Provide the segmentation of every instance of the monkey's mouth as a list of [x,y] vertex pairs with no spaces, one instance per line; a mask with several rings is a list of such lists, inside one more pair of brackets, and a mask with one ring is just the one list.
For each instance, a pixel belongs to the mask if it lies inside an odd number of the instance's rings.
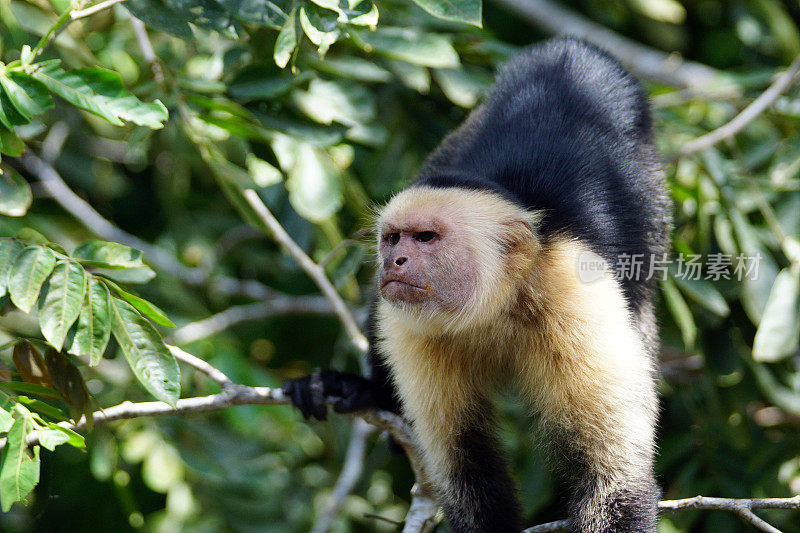
[[420,302],[424,300],[428,290],[404,280],[391,277],[382,281],[380,291],[382,296],[386,299],[393,302],[405,302],[407,303]]
[[423,291],[427,290],[426,289],[405,281],[398,279],[389,279],[382,282],[381,288],[384,288],[393,283],[399,284],[416,289]]

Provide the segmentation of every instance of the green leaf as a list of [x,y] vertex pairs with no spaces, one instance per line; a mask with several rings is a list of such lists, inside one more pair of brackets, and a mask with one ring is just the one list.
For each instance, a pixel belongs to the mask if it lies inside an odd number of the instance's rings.
[[481,16],[481,0],[412,0],[418,5],[431,14],[439,18],[458,22],[462,22],[473,25],[478,27],[482,27]]
[[32,201],[32,196],[30,188],[27,182],[15,171],[9,167],[4,166],[0,168],[0,215],[16,217],[24,215],[30,206]]
[[25,396],[18,396],[17,400],[21,403],[46,416],[59,421],[67,421],[70,419],[65,412],[60,409],[37,399],[29,398]]
[[131,305],[118,298],[110,298],[110,307],[112,331],[136,377],[153,396],[175,407],[180,393],[180,371],[176,360],[164,344],[161,337],[152,325],[145,320]]
[[38,297],[41,286],[53,269],[56,259],[52,251],[44,246],[27,246],[19,255],[15,261],[9,276],[8,288],[12,301],[18,308],[27,313],[31,310]]
[[9,511],[13,503],[24,499],[39,481],[40,467],[39,450],[38,446],[33,447],[33,456],[28,453],[26,441],[27,436],[34,428],[33,420],[26,416],[16,420],[8,432],[6,444],[0,458],[0,497],[3,512]]
[[125,291],[116,284],[108,280],[104,281],[111,286],[120,297],[132,305],[138,311],[160,325],[173,328],[177,326],[170,320],[162,310],[155,305],[137,296]]
[[52,429],[42,429],[38,431],[39,443],[45,448],[51,451],[54,451],[55,447],[61,444],[63,444],[69,441],[69,437],[63,432]]
[[135,249],[121,244],[112,242],[95,240],[90,240],[82,243],[73,250],[71,256],[87,266],[110,269],[121,269],[147,267],[142,260],[143,255],[141,251]]
[[10,413],[1,407],[0,408],[0,433],[6,433],[10,429],[14,422],[14,419]]
[[53,103],[47,88],[40,82],[28,75],[20,72],[11,71],[5,73],[5,75],[0,74],[0,85],[18,113],[28,121],[34,116],[42,114],[53,105]]
[[767,362],[774,362],[779,361],[793,354],[798,349],[798,339],[800,335],[800,277],[788,268],[784,268],[777,276],[771,290],[754,340],[753,351],[753,357],[756,361]]
[[339,210],[343,202],[343,197],[338,172],[329,156],[322,150],[307,143],[298,142],[286,136],[278,136],[272,145],[282,167],[287,174],[286,186],[292,206],[302,217],[315,222],[320,222],[328,218]]
[[28,227],[24,227],[15,234],[15,238],[30,243],[38,244],[48,246],[51,244],[49,240],[40,233],[39,232]]
[[85,449],[85,440],[83,436],[68,428],[64,428],[54,423],[49,423],[48,427],[54,430],[63,432],[67,437],[67,443],[76,448]]
[[48,387],[33,383],[21,382],[0,382],[0,388],[17,392],[29,394],[35,394],[55,399],[59,398],[58,392]]
[[68,331],[79,315],[84,298],[86,279],[83,268],[70,261],[59,261],[44,288],[39,310],[39,321],[43,335],[48,342],[58,350],[61,350]]
[[6,294],[9,276],[12,267],[18,256],[25,247],[19,241],[12,239],[0,239],[0,297]]
[[25,152],[25,144],[16,134],[13,129],[10,128],[0,127],[0,153],[9,155],[13,157],[19,157]]
[[276,40],[273,57],[275,62],[280,68],[284,68],[288,63],[298,43],[298,39],[296,21],[296,12],[293,10],[286,22],[281,29]]
[[89,276],[87,280],[87,285],[83,302],[78,319],[73,326],[67,336],[67,351],[74,355],[89,356],[89,363],[92,367],[99,362],[105,350],[110,337],[111,326],[110,322],[109,305],[110,294],[105,285],[101,282]]
[[661,285],[666,304],[681,332],[684,343],[687,348],[692,348],[696,339],[697,329],[692,313],[679,291],[672,280],[668,278],[662,281]]
[[142,102],[126,89],[119,74],[113,71],[97,68],[83,68],[73,70],[68,73],[83,80],[97,95],[96,99],[103,102],[115,115],[125,121],[155,129],[160,129],[169,116],[166,108],[158,99],[151,103]]
[[119,73],[97,68],[75,69],[67,72],[55,64],[49,63],[41,66],[32,75],[43,83],[54,93],[73,105],[99,116],[116,125],[123,125],[123,120],[155,129],[161,128],[168,115],[166,108],[157,100],[153,103],[143,103],[124,88]]
[[459,64],[459,57],[447,36],[430,33],[421,33],[412,29],[392,27],[384,27],[375,32],[353,32],[363,44],[368,51],[375,50],[390,57],[418,65],[437,68],[457,68]]
[[157,0],[126,0],[122,5],[134,16],[150,27],[170,34],[185,40],[189,40],[193,39],[193,32],[183,16],[177,11]]

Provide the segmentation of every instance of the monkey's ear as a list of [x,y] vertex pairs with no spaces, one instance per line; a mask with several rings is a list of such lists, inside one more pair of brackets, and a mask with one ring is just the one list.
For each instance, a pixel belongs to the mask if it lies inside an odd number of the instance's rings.
[[505,234],[503,238],[506,263],[508,269],[510,273],[514,273],[519,275],[523,275],[530,271],[536,256],[541,248],[541,244],[531,221],[523,220],[513,220],[504,223]]

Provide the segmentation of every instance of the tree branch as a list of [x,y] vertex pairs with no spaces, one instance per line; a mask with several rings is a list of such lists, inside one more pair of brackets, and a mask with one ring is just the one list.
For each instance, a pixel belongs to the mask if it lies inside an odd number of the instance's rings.
[[272,214],[260,198],[255,190],[246,188],[243,192],[244,198],[261,222],[266,226],[280,246],[285,249],[316,284],[325,296],[331,302],[334,311],[341,320],[350,339],[359,350],[366,352],[368,345],[368,341],[358,326],[354,317],[347,305],[327,277],[323,268],[314,262],[290,236]]
[[684,144],[676,157],[680,157],[709,148],[720,142],[733,136],[739,132],[748,124],[760,115],[786,91],[800,73],[800,55],[798,55],[786,71],[779,75],[771,85],[756,99],[730,121],[717,129]]
[[183,350],[176,346],[166,345],[176,359],[188,365],[205,374],[219,385],[225,390],[235,385],[231,379],[221,371],[208,363]]
[[558,5],[547,0],[494,0],[495,3],[520,16],[526,21],[551,33],[572,35],[586,39],[609,51],[638,75],[680,88],[694,88],[706,86],[718,78],[718,72],[711,67],[698,63],[684,60],[677,54],[668,54],[635,42]]
[[[781,532],[753,513],[753,509],[791,509],[796,510],[800,509],[800,495],[789,498],[769,498],[739,499],[699,496],[684,499],[672,500],[665,500],[658,503],[659,510],[672,513],[682,510],[719,510],[733,512],[756,527],[764,531],[781,533]],[[569,520],[561,520],[528,528],[522,533],[542,533],[566,530],[569,525]]]

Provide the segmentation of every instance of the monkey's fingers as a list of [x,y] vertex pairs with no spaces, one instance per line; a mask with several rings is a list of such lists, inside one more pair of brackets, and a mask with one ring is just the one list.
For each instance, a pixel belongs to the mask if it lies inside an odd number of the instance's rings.
[[282,389],[284,393],[291,401],[293,405],[299,409],[306,420],[313,418],[323,420],[327,420],[327,406],[325,402],[325,398],[324,391],[317,373],[287,382]]

